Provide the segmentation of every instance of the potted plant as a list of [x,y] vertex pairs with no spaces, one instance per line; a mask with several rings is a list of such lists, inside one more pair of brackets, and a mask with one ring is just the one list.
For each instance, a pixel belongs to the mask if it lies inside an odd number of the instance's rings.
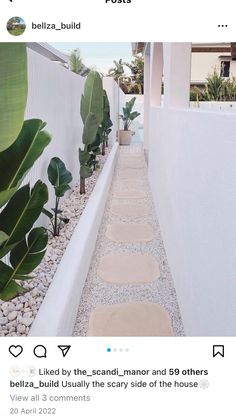
[[129,129],[131,125],[131,124],[140,114],[139,112],[133,111],[134,104],[135,104],[136,99],[134,96],[128,103],[127,101],[124,108],[123,106],[123,115],[119,115],[122,120],[124,125],[124,129],[119,131],[119,139],[120,145],[129,145],[131,144],[131,140],[133,133],[133,131]]

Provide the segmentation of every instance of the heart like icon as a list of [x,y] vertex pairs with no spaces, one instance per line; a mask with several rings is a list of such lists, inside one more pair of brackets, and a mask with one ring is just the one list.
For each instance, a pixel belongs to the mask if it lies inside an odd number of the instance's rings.
[[23,347],[20,345],[14,346],[16,345],[13,345],[9,347],[9,350],[10,354],[16,358],[23,352]]

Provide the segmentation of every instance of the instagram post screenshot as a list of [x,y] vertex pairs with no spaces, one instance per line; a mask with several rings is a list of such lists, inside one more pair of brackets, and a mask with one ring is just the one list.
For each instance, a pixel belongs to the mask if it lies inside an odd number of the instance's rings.
[[0,418],[117,419],[236,419],[236,65],[236,2],[169,0],[75,0],[59,1],[1,0],[0,9]]

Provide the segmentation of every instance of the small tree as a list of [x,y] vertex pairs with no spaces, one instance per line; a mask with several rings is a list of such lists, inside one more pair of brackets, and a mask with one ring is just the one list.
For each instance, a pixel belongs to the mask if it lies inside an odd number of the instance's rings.
[[116,81],[118,81],[119,77],[125,75],[124,67],[125,63],[124,64],[121,58],[119,61],[114,60],[113,62],[115,65],[116,66],[110,69],[109,68],[108,75],[111,76]]
[[134,56],[134,60],[131,61],[131,63],[125,63],[125,64],[131,71],[131,75],[133,82],[130,86],[130,93],[136,92],[136,88],[139,95],[144,93],[144,59],[142,55],[138,54]]
[[220,101],[222,98],[224,91],[224,80],[218,73],[216,69],[215,69],[213,73],[209,75],[208,76],[206,80],[207,82],[205,86],[205,90],[207,99],[210,101]]
[[79,49],[75,49],[75,50],[71,52],[70,57],[69,63],[69,67],[71,71],[82,76],[82,77],[86,77],[91,69],[88,68],[83,64]]
[[[137,54],[131,62],[132,63],[124,62],[120,59],[119,61],[114,61],[115,67],[111,68],[108,72],[108,76],[111,76],[117,83],[120,78],[120,84],[119,82],[121,88],[125,94],[131,93],[136,94],[144,94],[144,59],[142,54]],[[128,77],[125,72],[125,67],[129,68],[131,72],[131,77]],[[130,83],[130,78],[132,80]]]

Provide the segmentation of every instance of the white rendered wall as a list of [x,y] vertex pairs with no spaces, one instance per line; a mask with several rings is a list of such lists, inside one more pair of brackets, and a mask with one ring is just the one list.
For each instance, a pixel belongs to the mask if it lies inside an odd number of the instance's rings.
[[162,85],[163,79],[163,44],[161,43],[152,43],[150,48],[151,54],[150,80],[150,102],[151,106],[161,106]]
[[[54,206],[54,196],[53,189],[47,178],[47,168],[51,158],[56,156],[62,159],[68,169],[72,172],[73,178],[72,186],[79,181],[79,167],[78,150],[82,143],[82,138],[83,124],[80,115],[80,101],[84,88],[84,84],[86,79],[72,72],[65,68],[59,63],[51,61],[38,53],[27,48],[28,60],[28,100],[25,119],[38,118],[47,122],[46,130],[52,135],[52,141],[41,156],[27,176],[24,183],[29,182],[32,186],[39,178],[48,184],[49,189],[50,199],[46,206],[49,209]],[[114,142],[117,123],[117,94],[118,87],[111,77],[108,82],[105,80],[104,87],[107,91],[112,111],[111,118],[115,127],[110,141]],[[43,214],[38,221],[38,224],[48,225],[48,219]],[[123,92],[121,92],[121,99],[123,96]]]
[[175,285],[186,334],[190,336],[236,336],[236,137],[235,133],[236,114],[221,111],[215,112],[188,109],[152,108],[150,118],[149,169],[149,177],[170,267]]
[[[38,118],[47,122],[46,130],[52,135],[52,141],[29,173],[25,181],[30,181],[32,186],[39,178],[48,184],[50,197],[47,207],[50,209],[54,204],[54,196],[53,189],[48,181],[47,174],[47,168],[51,158],[56,156],[62,159],[68,168],[72,173],[73,179],[72,186],[79,180],[79,170],[78,149],[82,142],[82,134],[83,126],[80,114],[80,98],[83,91],[85,79],[78,75],[66,69],[59,63],[53,62],[28,48],[28,100],[25,119]],[[43,214],[38,222],[47,225],[49,220]]]
[[217,110],[221,110],[231,112],[235,112],[236,110],[236,102],[224,101],[202,101],[200,102],[192,101],[191,100],[190,105],[191,108],[208,110],[212,111]]
[[[189,93],[191,77],[191,43],[166,43],[163,49],[164,65],[164,99],[163,103],[164,107],[173,107],[184,108],[189,106]],[[159,65],[162,66],[162,61]]]
[[149,147],[149,143],[150,123],[149,119],[150,115],[150,89],[151,69],[151,58],[149,54],[145,54],[144,59],[144,150],[147,151]]
[[[113,123],[112,131],[110,135],[110,139],[113,144],[116,140],[117,138],[118,122],[118,115],[121,114],[123,105],[124,105],[126,99],[124,93],[120,88],[120,91],[117,83],[116,83],[112,77],[104,77],[103,80],[103,86],[106,91],[107,91],[108,97],[110,104],[110,109],[111,119]],[[119,114],[118,111],[118,105],[119,107]]]

